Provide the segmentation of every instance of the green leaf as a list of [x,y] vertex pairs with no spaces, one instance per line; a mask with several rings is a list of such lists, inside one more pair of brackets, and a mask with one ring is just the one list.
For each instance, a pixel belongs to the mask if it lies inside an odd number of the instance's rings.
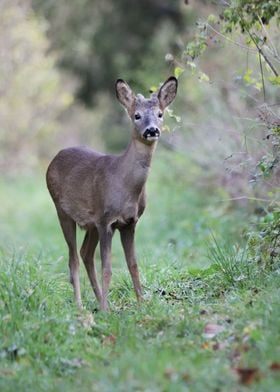
[[170,132],[170,127],[168,125],[164,125],[162,129],[163,132]]
[[201,70],[198,74],[198,79],[203,82],[209,82],[210,80],[209,76],[203,72]]
[[217,21],[218,20],[216,16],[212,14],[210,14],[207,19],[207,22],[210,24],[215,24]]
[[178,123],[182,122],[181,121],[181,117],[176,115],[175,113],[174,115],[174,110],[172,109],[168,109],[167,107],[167,112],[170,118],[172,118]]
[[196,64],[194,62],[188,61],[187,60],[187,64],[191,69],[192,76],[195,72],[196,70]]
[[270,80],[271,84],[276,85],[280,85],[280,76],[275,76],[273,77],[269,77],[269,82]]
[[255,80],[255,84],[254,87],[259,91],[263,90],[262,89],[262,83],[260,82],[256,82]]
[[249,68],[248,68],[244,75],[243,76],[243,80],[248,84],[253,84],[255,81],[251,76],[253,72],[253,70]]
[[180,78],[179,77],[184,71],[184,69],[178,66],[177,66],[174,71],[174,75],[176,78]]
[[149,91],[152,93],[156,92],[158,89],[157,87],[153,85],[154,86],[150,86]]

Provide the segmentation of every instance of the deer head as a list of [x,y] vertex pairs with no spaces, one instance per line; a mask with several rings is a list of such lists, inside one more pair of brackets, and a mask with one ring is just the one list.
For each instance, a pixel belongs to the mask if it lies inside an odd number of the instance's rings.
[[140,94],[135,95],[127,83],[121,79],[118,79],[116,83],[116,94],[119,101],[126,109],[134,125],[134,132],[137,139],[147,144],[151,144],[158,140],[160,136],[163,119],[164,110],[169,106],[176,96],[177,90],[177,80],[175,77],[171,77],[165,81],[157,93],[152,93],[149,98],[146,98]]

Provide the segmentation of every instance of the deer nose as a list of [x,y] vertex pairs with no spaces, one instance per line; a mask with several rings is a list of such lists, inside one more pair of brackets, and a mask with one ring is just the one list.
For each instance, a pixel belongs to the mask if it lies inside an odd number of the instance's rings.
[[160,132],[158,128],[152,127],[150,127],[146,129],[143,135],[143,136],[145,139],[154,138],[158,138],[160,136]]

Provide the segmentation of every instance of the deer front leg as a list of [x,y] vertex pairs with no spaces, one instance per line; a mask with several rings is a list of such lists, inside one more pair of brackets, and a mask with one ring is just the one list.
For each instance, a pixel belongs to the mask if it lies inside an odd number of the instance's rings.
[[123,227],[120,231],[121,240],[124,251],[127,264],[133,283],[137,299],[139,302],[143,299],[140,281],[139,276],[138,266],[136,261],[135,250],[135,243],[134,239],[135,231],[135,223]]
[[108,301],[107,301],[109,286],[111,280],[112,272],[111,255],[111,251],[112,239],[113,233],[111,228],[107,227],[106,229],[100,229],[99,231],[100,247],[100,251],[102,267],[102,287],[101,300],[100,304],[101,310],[106,311],[108,310]]

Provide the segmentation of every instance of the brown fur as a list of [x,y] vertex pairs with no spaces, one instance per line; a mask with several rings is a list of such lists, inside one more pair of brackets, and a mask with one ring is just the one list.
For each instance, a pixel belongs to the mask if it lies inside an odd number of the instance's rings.
[[[130,143],[125,153],[119,156],[102,154],[85,147],[76,147],[64,149],[57,154],[50,164],[47,171],[47,185],[57,210],[59,219],[69,250],[70,281],[73,285],[77,304],[81,307],[81,300],[79,278],[79,262],[76,243],[76,224],[87,231],[81,249],[80,253],[85,265],[91,284],[102,310],[108,309],[107,298],[109,285],[111,278],[111,247],[112,237],[115,229],[119,229],[126,259],[138,300],[142,299],[142,294],[135,254],[134,237],[135,227],[138,220],[145,208],[145,185],[150,167],[152,156],[157,143],[158,136],[154,136],[156,131],[160,134],[161,119],[159,115],[172,101],[175,97],[177,88],[177,80],[171,76],[163,85],[157,95],[153,94],[148,100],[141,96],[135,96],[127,84],[119,79],[116,84],[117,97],[127,110],[134,124],[134,129]],[[99,241],[102,265],[102,290],[99,286],[93,260],[96,247]],[[133,119],[136,113],[141,119]]]

